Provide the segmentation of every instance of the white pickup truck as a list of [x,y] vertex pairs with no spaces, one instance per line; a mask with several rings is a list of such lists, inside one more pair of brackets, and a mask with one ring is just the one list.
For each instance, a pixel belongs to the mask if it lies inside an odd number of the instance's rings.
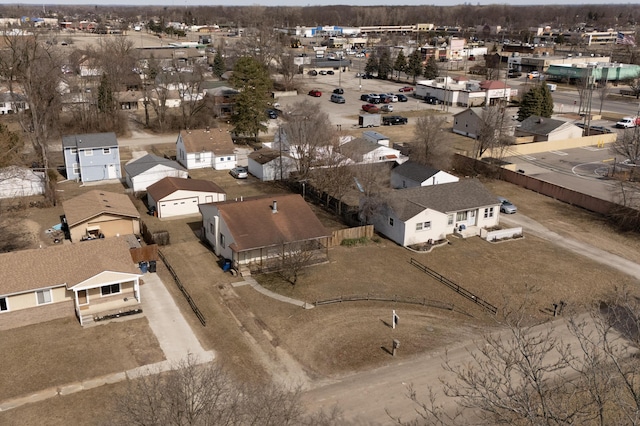
[[618,128],[633,128],[639,125],[640,125],[640,117],[625,117],[623,118],[614,125]]

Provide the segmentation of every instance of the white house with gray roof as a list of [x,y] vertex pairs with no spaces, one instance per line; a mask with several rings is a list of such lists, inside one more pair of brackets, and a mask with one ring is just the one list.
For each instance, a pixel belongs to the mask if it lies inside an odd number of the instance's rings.
[[62,143],[67,179],[72,180],[79,180],[83,182],[91,182],[104,180],[121,179],[121,171],[118,141],[114,132],[106,133],[83,134],[63,136]]
[[465,236],[476,228],[478,235],[480,229],[494,226],[499,223],[499,203],[497,197],[490,192],[476,179],[465,179],[456,182],[391,191],[382,197],[382,201],[372,217],[366,219],[374,225],[375,230],[402,246],[407,246],[445,239],[457,229],[465,229]]
[[141,191],[145,191],[147,187],[159,181],[165,177],[188,178],[188,171],[175,161],[148,153],[147,155],[131,161],[124,166],[126,174],[125,178],[127,186],[136,192]]
[[409,188],[455,182],[459,181],[459,178],[443,171],[412,161],[408,161],[392,169],[390,180],[392,188],[399,189]]
[[570,122],[544,117],[536,116],[531,116],[522,121],[520,125],[515,130],[515,137],[529,137],[533,139],[531,142],[536,142],[553,141],[577,138],[581,138],[584,130]]

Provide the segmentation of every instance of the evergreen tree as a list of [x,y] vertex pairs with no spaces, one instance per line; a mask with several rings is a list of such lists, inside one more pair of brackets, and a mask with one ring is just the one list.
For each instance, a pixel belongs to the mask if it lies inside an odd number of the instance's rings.
[[417,49],[410,54],[407,66],[404,72],[413,79],[413,83],[415,84],[416,78],[422,74],[423,69],[420,51]]
[[213,74],[219,78],[223,75],[226,70],[226,64],[222,55],[220,51],[217,51],[214,57],[213,66],[213,71],[212,69]]
[[378,70],[378,59],[376,55],[372,54],[371,54],[367,60],[364,70],[365,74],[372,74]]
[[393,71],[393,67],[388,49],[384,49],[382,53],[378,62],[378,77],[386,80],[389,75]]
[[551,117],[553,110],[553,100],[551,96],[551,93],[545,83],[533,87],[524,94],[522,99],[518,113],[518,119],[521,121],[531,116]]
[[399,80],[400,73],[405,71],[407,67],[407,59],[404,54],[402,49],[400,50],[398,54],[394,63],[393,69],[397,72],[397,79]]
[[430,80],[435,79],[439,74],[439,69],[436,61],[435,56],[430,56],[427,61],[426,65],[424,69],[424,77]]
[[255,58],[249,57],[242,57],[236,62],[230,82],[239,92],[235,99],[235,110],[232,116],[232,122],[234,126],[234,130],[237,134],[253,136],[257,140],[260,131],[264,131],[268,128],[263,124],[267,119],[266,112],[270,98],[270,91],[272,87],[272,81],[270,80],[268,70],[259,62]]
[[110,113],[113,109],[114,102],[112,88],[107,76],[103,72],[98,90],[97,101],[98,111],[103,112]]

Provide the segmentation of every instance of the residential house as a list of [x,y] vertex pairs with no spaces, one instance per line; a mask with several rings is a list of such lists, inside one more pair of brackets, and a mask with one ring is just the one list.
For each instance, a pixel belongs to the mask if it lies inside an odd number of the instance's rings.
[[402,161],[400,151],[396,149],[373,142],[364,138],[355,138],[339,146],[339,150],[342,155],[348,158],[357,164],[364,163],[370,163],[394,161]]
[[527,142],[534,142],[553,141],[577,138],[581,138],[583,134],[583,130],[579,127],[569,122],[538,116],[531,116],[521,122],[519,126],[515,128],[515,137],[520,138],[524,137],[528,138]]
[[38,195],[44,194],[44,172],[35,171],[27,168],[15,166],[0,169],[0,199]]
[[126,183],[129,188],[136,192],[141,191],[145,191],[147,187],[157,182],[165,177],[188,178],[188,172],[179,164],[172,160],[151,154],[147,154],[142,157],[131,161],[124,166]]
[[129,241],[124,237],[95,240],[76,244],[66,244],[0,254],[0,330],[8,329],[70,316],[75,314],[83,326],[90,324],[102,318],[108,318],[112,315],[118,315],[141,312],[140,275],[132,260]]
[[21,111],[28,110],[29,106],[24,96],[16,93],[5,92],[0,94],[0,115],[15,113]]
[[410,188],[455,182],[460,181],[458,177],[437,169],[412,161],[408,161],[392,169],[390,180],[392,188],[399,189]]
[[144,95],[142,92],[134,90],[128,90],[114,93],[114,97],[119,109],[124,110],[136,110],[140,108],[144,108]]
[[465,179],[460,181],[391,191],[383,196],[380,206],[372,216],[364,219],[374,224],[375,230],[400,245],[407,246],[443,240],[456,231],[464,231],[464,236],[479,235],[480,229],[497,225],[499,221],[499,203],[497,197],[490,192],[476,179]]
[[291,172],[296,171],[296,161],[285,152],[281,152],[277,150],[267,148],[263,148],[252,152],[248,155],[248,172],[262,181],[268,181],[288,179]]
[[63,202],[63,207],[66,226],[68,226],[72,242],[77,242],[89,239],[102,238],[108,238],[131,234],[140,235],[140,214],[130,199],[127,195],[98,190],[92,190]]
[[199,214],[199,204],[226,201],[226,192],[213,182],[205,180],[177,178],[178,177],[166,177],[147,187],[147,199],[150,210],[154,210],[158,218],[167,218],[186,215]]
[[235,89],[225,86],[205,90],[207,95],[213,98],[213,114],[220,117],[227,117],[232,115],[234,111],[235,99],[239,92]]
[[177,161],[188,169],[206,168],[211,167],[216,170],[229,170],[236,166],[237,157],[232,139],[230,133],[218,128],[211,129],[210,128],[195,130],[181,130],[176,143]]
[[377,144],[389,147],[391,145],[390,140],[390,138],[378,132],[374,131],[364,131],[362,134],[363,138]]
[[472,107],[464,110],[453,115],[454,120],[453,125],[453,132],[470,138],[477,139],[482,128],[483,124],[483,114],[484,108],[480,107]]
[[327,260],[327,240],[331,234],[322,224],[301,196],[297,194],[282,194],[247,198],[219,203],[204,204],[199,207],[203,220],[202,238],[211,246],[218,257],[231,260],[233,267],[242,273],[247,269],[253,271],[270,270],[282,255],[289,251],[313,250],[316,261]]
[[115,133],[100,133],[63,136],[62,143],[67,179],[72,180],[79,180],[83,182],[89,182],[116,179],[121,179],[121,173],[119,148]]

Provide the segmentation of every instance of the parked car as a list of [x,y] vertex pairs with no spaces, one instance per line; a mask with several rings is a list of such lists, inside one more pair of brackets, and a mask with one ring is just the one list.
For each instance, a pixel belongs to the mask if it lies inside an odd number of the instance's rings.
[[267,109],[267,114],[270,119],[277,119],[278,117],[278,113],[276,110],[272,109]]
[[230,170],[230,175],[237,179],[244,179],[248,178],[248,171],[247,167],[239,166]]
[[362,109],[367,112],[371,113],[375,113],[379,112],[379,108],[375,105],[370,103],[368,104],[366,104],[362,105]]
[[540,78],[540,73],[537,71],[532,71],[528,73],[527,76],[528,79],[534,79]]
[[360,52],[355,54],[356,57],[361,58],[365,57],[365,53]]
[[435,105],[439,105],[440,104],[440,100],[436,97],[432,96],[427,96],[429,97],[425,97],[425,102],[429,104]]
[[369,74],[365,74],[360,78],[365,79],[372,79],[374,78],[373,75]]
[[345,102],[345,98],[341,95],[335,93],[331,95],[330,100],[332,102],[340,104],[344,104]]
[[385,104],[380,107],[380,109],[381,111],[386,112],[393,112],[393,105],[389,104]]
[[312,76],[317,76],[318,74],[319,73],[315,70],[311,70],[307,73]]
[[625,117],[618,121],[615,125],[615,127],[620,128],[633,128],[639,125],[640,125],[640,117]]
[[321,75],[327,75],[327,71],[323,70],[322,70],[318,73]]
[[500,212],[507,214],[513,214],[517,212],[517,207],[513,204],[507,199],[503,197],[498,197],[498,199],[500,203]]
[[414,87],[410,86],[406,86],[399,89],[400,92],[410,92],[414,90]]
[[407,102],[408,100],[407,96],[406,96],[403,94],[398,94],[397,97],[399,102]]
[[314,89],[310,91],[309,91],[308,95],[310,96],[317,97],[321,97],[322,93],[320,90]]
[[334,94],[344,94],[344,89],[342,88],[335,88],[333,91]]
[[335,74],[333,70],[328,70],[326,73],[329,75],[333,75]]
[[398,96],[392,93],[388,93],[387,96],[391,103],[392,102],[398,102],[399,100]]
[[363,94],[360,96],[360,100],[367,102],[368,102],[369,96],[369,94]]
[[408,123],[408,119],[406,117],[396,116],[387,116],[383,117],[383,125],[403,125]]
[[514,69],[510,69],[507,74],[508,78],[516,78],[521,76],[522,74],[521,72]]

